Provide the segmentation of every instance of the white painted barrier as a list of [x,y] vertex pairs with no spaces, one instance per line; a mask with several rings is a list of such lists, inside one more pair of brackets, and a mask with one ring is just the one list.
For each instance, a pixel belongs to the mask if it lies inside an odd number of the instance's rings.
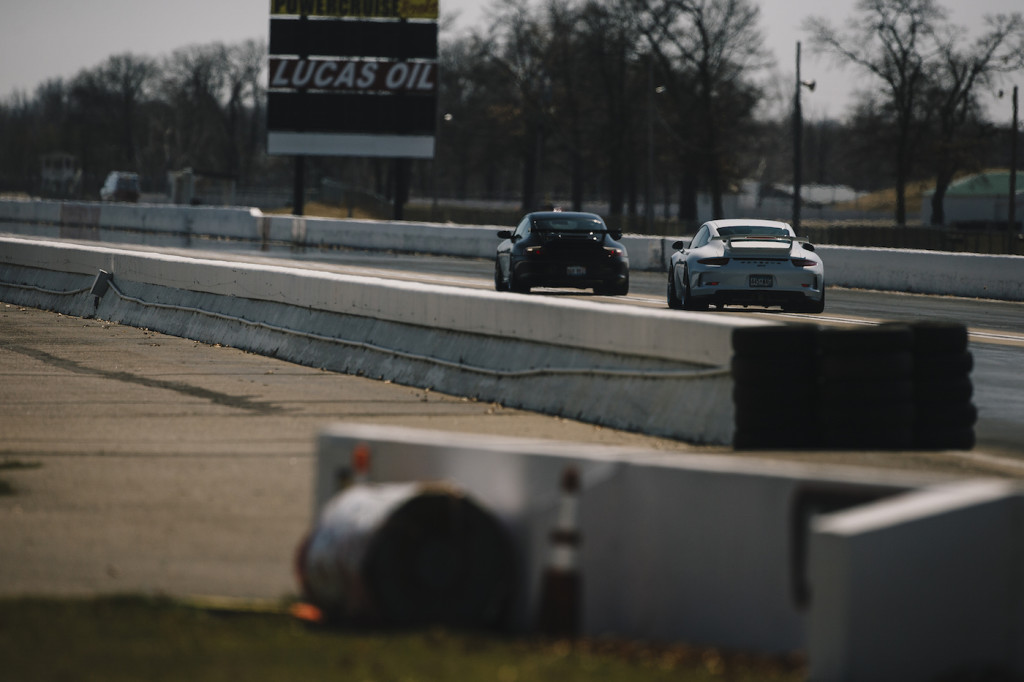
[[[511,626],[531,630],[538,608],[540,581],[550,550],[550,532],[556,523],[562,471],[570,464],[580,471],[579,521],[582,540],[578,554],[583,586],[582,634],[692,643],[770,653],[807,652],[816,682],[898,679],[919,682],[978,662],[1024,672],[1021,642],[1024,608],[1024,537],[1019,532],[1024,506],[1022,491],[1009,483],[984,481],[954,483],[947,477],[701,455],[697,456],[362,425],[336,424],[322,431],[318,439],[312,520],[332,495],[338,469],[351,467],[354,450],[370,448],[370,483],[446,481],[463,489],[510,525],[524,578]],[[929,651],[931,666],[907,667]],[[843,508],[828,517],[817,513]]]
[[[60,278],[77,273],[86,287],[101,269],[111,274],[118,296],[106,295],[95,312],[89,295],[68,303],[36,290],[1,285],[7,301],[60,309],[71,314],[96,314],[102,318],[210,342],[223,343],[307,364],[374,376],[595,423],[697,442],[730,444],[733,432],[732,378],[729,369],[733,329],[775,325],[769,322],[704,314],[676,315],[671,312],[574,300],[544,300],[512,294],[393,281],[294,268],[197,259],[118,248],[0,237],[0,264],[16,268],[5,278],[44,288],[48,273]],[[346,344],[353,351],[338,354],[330,343]]]
[[259,240],[258,223],[261,212],[253,208],[221,208],[182,206],[171,209],[158,205],[114,203],[101,205],[98,224],[100,228],[148,232],[163,234],[169,233],[183,235],[201,234],[237,240],[255,241]]
[[681,316],[662,311],[615,304],[597,304],[586,301],[539,299],[509,294],[274,266],[189,258],[108,247],[58,243],[0,237],[0,262],[34,268],[92,275],[103,268],[119,279],[164,287],[292,305],[459,332],[528,340],[533,342],[720,367],[727,365],[731,357],[731,333],[734,328],[764,326],[771,323],[745,319],[726,319],[709,313]]
[[809,621],[809,679],[819,682],[913,682],[942,679],[1019,679],[1024,672],[1024,504],[1024,493],[1018,485],[1004,481],[966,481],[924,489],[818,518],[813,528],[809,571],[814,592]]
[[[115,241],[122,240],[145,242],[144,234],[229,239],[259,244],[272,243],[306,247],[369,249],[493,259],[499,226],[468,226],[263,215],[258,209],[0,200],[0,231],[61,237],[60,226],[80,228],[80,218],[87,206],[96,212],[92,225],[100,231],[92,235],[75,233],[71,236]],[[818,248],[826,264],[826,281],[833,286],[1024,301],[1024,257],[904,250],[822,246]],[[674,239],[629,235],[623,238],[633,270],[666,271]]]
[[933,251],[821,246],[816,249],[826,264],[826,279],[830,285],[844,287],[931,294],[944,294],[966,297],[1024,301],[1024,257],[1018,256],[939,252]]

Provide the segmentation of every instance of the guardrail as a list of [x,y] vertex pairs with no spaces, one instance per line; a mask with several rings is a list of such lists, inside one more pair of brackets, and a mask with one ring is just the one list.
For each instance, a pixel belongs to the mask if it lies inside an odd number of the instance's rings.
[[[297,248],[341,248],[398,251],[475,258],[494,259],[498,227],[461,226],[426,223],[323,219],[308,217],[263,215],[258,209],[186,207],[181,206],[2,200],[0,204],[0,230],[21,234],[167,245],[190,245],[223,239],[265,247],[276,245]],[[817,248],[826,263],[826,280],[832,286],[1024,301],[1024,256],[1004,256],[927,251],[827,246]],[[666,271],[674,239],[628,235],[623,241],[629,253],[631,267],[637,270]]]

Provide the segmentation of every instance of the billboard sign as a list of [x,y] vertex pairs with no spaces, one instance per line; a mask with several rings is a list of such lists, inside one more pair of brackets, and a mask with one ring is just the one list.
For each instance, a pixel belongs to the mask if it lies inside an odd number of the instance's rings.
[[437,112],[437,0],[271,0],[269,81],[268,86],[268,153],[286,155],[368,156],[402,158],[433,158]]
[[438,20],[438,0],[271,0],[271,15],[302,15],[316,17],[343,18],[399,19],[421,19]]
[[402,92],[433,93],[436,89],[435,76],[436,64],[419,62],[400,62],[372,61],[363,59],[353,60],[318,60],[270,58],[270,87],[280,89],[290,88],[295,90],[312,89],[319,91],[350,91],[395,93]]

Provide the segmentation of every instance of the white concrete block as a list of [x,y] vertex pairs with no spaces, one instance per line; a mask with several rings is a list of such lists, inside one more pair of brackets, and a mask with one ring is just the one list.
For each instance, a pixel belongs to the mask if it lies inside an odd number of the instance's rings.
[[1024,491],[1007,481],[968,481],[929,488],[819,518],[813,528],[810,564],[812,599],[808,648],[811,681],[819,682],[922,682],[956,674],[1024,673],[1024,539]]

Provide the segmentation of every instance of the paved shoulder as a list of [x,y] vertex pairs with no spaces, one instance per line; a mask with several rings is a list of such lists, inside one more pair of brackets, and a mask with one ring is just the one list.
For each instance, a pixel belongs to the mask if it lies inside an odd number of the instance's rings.
[[295,591],[291,565],[293,551],[308,528],[315,436],[325,424],[346,421],[682,450],[692,449],[685,445],[413,388],[313,369],[225,347],[211,346],[144,330],[0,303],[0,484],[0,594],[82,594],[129,591],[275,598]]

